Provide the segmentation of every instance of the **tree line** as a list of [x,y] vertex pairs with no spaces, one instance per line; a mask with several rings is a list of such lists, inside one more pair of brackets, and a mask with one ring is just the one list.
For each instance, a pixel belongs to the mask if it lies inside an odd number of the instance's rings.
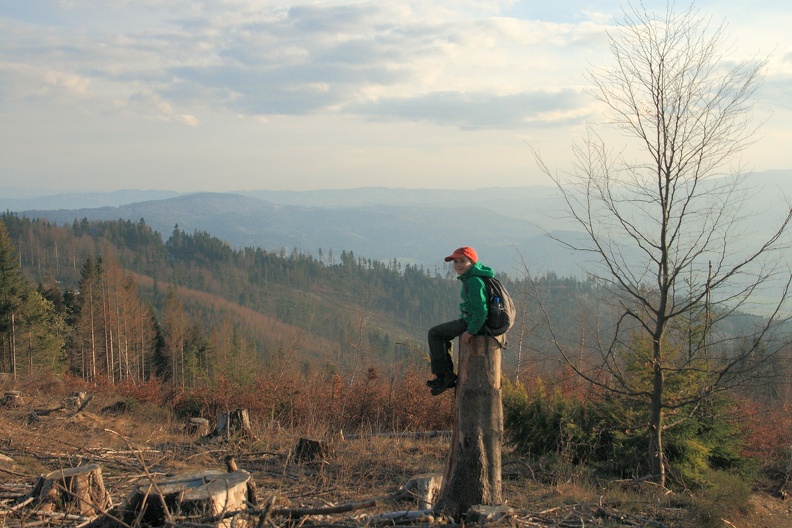
[[[31,219],[8,212],[0,216],[2,228],[3,300],[3,371],[14,372],[24,364],[27,371],[45,367],[56,372],[68,370],[86,379],[101,377],[110,381],[145,380],[155,376],[186,388],[224,375],[243,379],[257,368],[281,368],[287,358],[304,369],[350,369],[355,363],[384,364],[401,361],[423,362],[426,328],[457,313],[459,283],[449,274],[431,274],[421,266],[366,259],[344,249],[335,256],[332,250],[319,251],[320,259],[292,250],[236,249],[205,232],[185,233],[177,225],[166,242],[142,220],[138,222],[76,220],[69,226],[58,226],[41,219]],[[576,293],[593,289],[593,284],[548,274],[542,279],[549,292],[566,302]],[[523,336],[515,341],[514,368],[541,342],[540,333],[529,329],[527,317],[517,327]],[[524,307],[527,303],[525,282],[504,277]]]

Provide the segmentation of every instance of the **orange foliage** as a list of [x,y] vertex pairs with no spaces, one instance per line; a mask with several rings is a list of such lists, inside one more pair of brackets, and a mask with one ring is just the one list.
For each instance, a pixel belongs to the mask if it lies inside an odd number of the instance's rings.
[[386,376],[371,368],[364,376],[358,376],[353,384],[346,383],[340,376],[284,374],[275,379],[265,374],[260,375],[249,385],[241,386],[222,376],[211,384],[201,385],[189,390],[183,390],[155,379],[142,383],[129,381],[113,384],[103,378],[88,382],[76,377],[69,377],[66,384],[73,390],[85,390],[164,406],[181,415],[200,416],[213,421],[219,413],[239,408],[246,408],[254,422],[267,423],[275,421],[284,427],[316,432],[393,432],[451,429],[452,390],[439,397],[432,397],[424,383],[427,373],[409,367],[402,371]]
[[777,403],[773,404],[764,404],[746,397],[735,406],[745,438],[745,446],[742,453],[746,456],[767,463],[781,459],[786,460],[789,456],[788,452],[789,446],[792,441],[792,418],[788,404]]

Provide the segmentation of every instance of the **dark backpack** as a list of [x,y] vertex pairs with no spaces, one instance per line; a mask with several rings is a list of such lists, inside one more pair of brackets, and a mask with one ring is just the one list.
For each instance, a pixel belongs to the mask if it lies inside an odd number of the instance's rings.
[[495,278],[481,277],[484,282],[487,289],[488,309],[488,315],[485,323],[485,327],[487,335],[499,336],[506,333],[513,325],[515,320],[516,311],[512,297],[500,281]]
[[516,311],[512,297],[500,281],[493,277],[479,277],[485,283],[488,312],[484,327],[484,331],[487,335],[498,336],[504,334],[513,326],[516,315]]

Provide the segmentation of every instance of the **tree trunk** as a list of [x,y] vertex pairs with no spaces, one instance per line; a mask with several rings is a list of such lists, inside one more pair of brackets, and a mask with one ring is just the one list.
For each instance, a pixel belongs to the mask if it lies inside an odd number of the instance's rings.
[[475,336],[469,344],[459,343],[458,377],[453,416],[453,430],[451,444],[438,501],[434,508],[435,513],[449,516],[458,519],[474,505],[498,505],[502,502],[501,493],[501,454],[503,434],[503,418],[501,394],[501,346],[498,339],[484,336]]
[[665,486],[665,459],[662,440],[663,432],[663,424],[662,401],[664,389],[664,377],[661,364],[660,347],[655,344],[653,376],[653,389],[650,406],[649,439],[649,460],[652,479],[664,488]]
[[13,379],[16,379],[17,375],[16,368],[16,350],[15,327],[15,314],[13,311],[11,314],[11,324],[10,345],[11,371]]

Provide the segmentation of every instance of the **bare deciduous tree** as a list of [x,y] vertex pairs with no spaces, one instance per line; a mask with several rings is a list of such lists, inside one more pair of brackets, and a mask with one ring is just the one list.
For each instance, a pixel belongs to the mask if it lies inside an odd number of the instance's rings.
[[[612,333],[597,336],[591,368],[581,368],[578,356],[557,345],[572,369],[592,382],[621,395],[647,402],[649,465],[653,479],[665,486],[663,432],[681,418],[679,410],[694,408],[715,392],[734,386],[775,351],[771,339],[779,327],[790,282],[788,269],[782,269],[779,253],[792,211],[789,207],[772,232],[755,245],[745,234],[747,184],[736,163],[740,153],[756,139],[752,98],[762,80],[765,61],[752,59],[736,63],[725,56],[729,49],[724,26],[715,27],[693,7],[677,13],[672,6],[658,16],[642,8],[629,7],[618,30],[608,35],[613,64],[588,71],[593,95],[610,111],[611,123],[639,148],[614,154],[593,126],[575,149],[573,170],[562,173],[551,172],[536,154],[540,168],[553,179],[564,198],[568,217],[587,234],[583,243],[565,243],[592,257],[587,271],[607,288],[614,304]],[[731,315],[753,311],[753,302],[775,284],[774,299],[757,325],[737,336],[717,331]],[[670,389],[671,379],[687,381]],[[634,375],[634,368],[643,368],[642,375]],[[635,362],[642,353],[645,361]]]

